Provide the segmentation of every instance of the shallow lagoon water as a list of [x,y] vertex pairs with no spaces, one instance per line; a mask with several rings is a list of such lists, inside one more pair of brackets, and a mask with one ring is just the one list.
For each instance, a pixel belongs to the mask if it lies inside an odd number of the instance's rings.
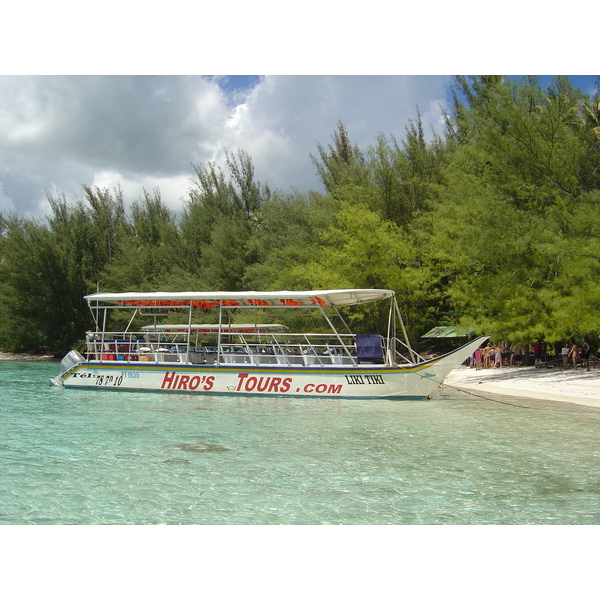
[[369,525],[600,524],[600,448],[597,442],[600,411],[576,405],[519,398],[479,397],[447,390],[440,399],[422,402],[374,400],[247,398],[58,389],[48,383],[60,366],[54,363],[0,362],[0,524],[84,524],[287,525],[352,524]]

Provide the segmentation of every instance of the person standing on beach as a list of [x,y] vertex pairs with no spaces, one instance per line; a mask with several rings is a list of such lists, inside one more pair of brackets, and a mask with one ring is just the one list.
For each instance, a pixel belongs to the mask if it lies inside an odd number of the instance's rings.
[[478,370],[482,368],[482,350],[483,349],[479,348],[474,352],[475,369]]
[[580,352],[582,367],[586,367],[587,370],[589,370],[589,363],[590,347],[588,342],[584,338],[582,341]]
[[490,368],[490,355],[492,350],[491,346],[487,345],[483,350],[482,352],[483,364],[484,368],[486,369]]
[[541,342],[538,338],[533,345],[534,355],[534,360],[536,365],[543,361],[542,360],[543,347]]
[[510,366],[510,365],[512,361],[512,356],[511,347],[509,343],[505,342],[503,346],[502,357],[502,361],[504,366]]
[[567,344],[565,343],[563,347],[562,346],[561,354],[563,365],[563,369],[567,369],[568,365],[568,360],[570,352],[570,350]]
[[574,342],[569,353],[569,357],[573,356],[572,357],[573,365],[574,370],[576,370],[578,361],[579,361],[580,353],[578,345]]
[[501,345],[497,345],[495,349],[495,363],[494,368],[502,368],[502,349]]

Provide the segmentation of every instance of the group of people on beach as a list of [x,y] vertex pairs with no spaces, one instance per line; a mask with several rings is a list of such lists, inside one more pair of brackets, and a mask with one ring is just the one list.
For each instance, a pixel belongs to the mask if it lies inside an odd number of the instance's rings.
[[[570,348],[566,343],[561,350],[561,355],[563,363],[563,368],[567,368],[569,363],[569,359],[571,359],[573,367],[576,371],[579,361],[581,364],[582,368],[590,369],[590,346],[586,339],[583,339],[580,346],[575,343],[573,343]],[[600,369],[600,361],[596,364]]]
[[[528,344],[521,346],[507,343],[494,345],[490,344],[476,350],[470,358],[470,367],[477,369],[487,369],[514,366],[539,366],[546,365],[548,359],[545,342],[536,340],[532,346]],[[562,365],[565,370],[572,364],[574,370],[580,365],[589,371],[590,365],[590,345],[584,338],[580,344],[575,343],[563,345],[561,352]],[[600,368],[600,360],[597,367]]]
[[525,364],[525,358],[528,354],[528,346],[526,349],[505,343],[497,345],[489,344],[482,348],[478,348],[471,357],[471,362],[470,366],[479,369],[500,368],[510,366],[520,366]]

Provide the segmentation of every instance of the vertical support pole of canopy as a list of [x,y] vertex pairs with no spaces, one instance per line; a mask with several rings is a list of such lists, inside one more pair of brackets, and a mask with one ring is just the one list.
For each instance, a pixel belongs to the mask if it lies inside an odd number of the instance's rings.
[[386,342],[386,364],[391,366],[393,364],[392,341],[396,335],[396,326],[394,308],[395,298],[393,295],[390,304],[388,319],[387,335]]
[[219,299],[219,320],[218,324],[217,345],[217,364],[221,364],[222,354],[221,350],[222,318],[222,310],[223,308],[222,299]]
[[[155,310],[152,316],[154,328],[154,331],[157,331],[157,314]],[[156,308],[156,300],[154,303],[154,308]]]
[[92,305],[92,301],[88,300],[88,306],[93,318],[96,330],[97,332],[99,328],[99,310],[98,303],[96,300],[95,305],[95,311],[93,306]]
[[396,301],[394,296],[394,303],[397,316],[399,320],[404,337],[406,345],[408,349],[410,356],[411,360],[413,363],[417,362],[408,338],[407,334],[399,308]]
[[105,336],[106,324],[107,310],[107,306],[104,306],[103,313],[103,322],[101,336],[101,341],[100,358],[102,359],[104,351],[105,345]]
[[189,301],[188,324],[187,338],[186,351],[187,360],[190,361],[190,352],[191,350],[190,345],[190,341],[192,334],[192,327],[191,329],[192,320],[193,302],[191,298]]

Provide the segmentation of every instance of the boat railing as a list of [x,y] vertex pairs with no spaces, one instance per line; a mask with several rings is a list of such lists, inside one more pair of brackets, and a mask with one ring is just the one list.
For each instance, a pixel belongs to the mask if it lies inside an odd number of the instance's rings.
[[221,334],[220,346],[216,338],[204,339],[193,334],[154,332],[89,332],[86,337],[87,345],[86,352],[88,360],[132,362],[136,361],[173,362],[197,364],[207,364],[302,365],[306,366],[337,365],[359,365],[356,351],[355,336],[351,334],[302,334],[276,333],[249,335],[237,334]]
[[399,364],[407,363],[411,364],[424,362],[426,359],[420,355],[411,348],[403,341],[398,338],[392,338],[390,346],[392,357],[392,362]]

